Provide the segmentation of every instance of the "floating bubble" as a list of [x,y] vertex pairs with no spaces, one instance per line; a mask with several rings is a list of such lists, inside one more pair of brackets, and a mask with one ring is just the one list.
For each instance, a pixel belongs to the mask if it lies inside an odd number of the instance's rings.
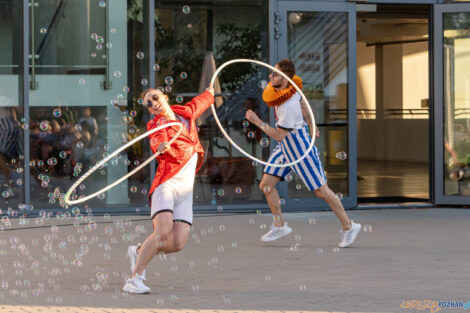
[[265,193],[269,193],[271,190],[270,186],[264,186],[263,189],[264,194]]
[[450,175],[449,176],[451,180],[456,181],[462,180],[465,174],[462,168],[454,168],[450,171]]
[[100,1],[99,1],[98,5],[102,8],[106,7],[106,1],[102,0]]
[[85,85],[86,84],[86,80],[82,78],[80,79],[78,80],[80,81],[78,81],[80,85]]
[[369,233],[373,232],[372,231],[372,226],[369,224],[365,224],[363,228],[364,232]]
[[187,26],[190,30],[192,28],[192,24],[188,24]]
[[119,78],[123,75],[122,74],[120,71],[116,70],[117,71],[114,71],[113,75],[115,78]]
[[220,196],[224,196],[225,193],[223,189],[219,189],[217,192],[218,195]]
[[112,48],[112,43],[111,42],[107,42],[106,45],[107,48],[110,49]]
[[248,127],[250,123],[249,122],[245,120],[244,122],[243,120],[243,127]]
[[248,139],[249,138],[253,138],[254,136],[254,132],[253,131],[249,131],[247,134]]
[[236,193],[239,194],[242,192],[242,188],[240,187],[236,187],[235,190]]
[[61,109],[57,109],[59,108],[55,109],[54,109],[53,113],[53,117],[57,118],[61,116],[62,114],[62,113]]
[[47,28],[43,27],[41,28],[40,29],[40,33],[42,34],[46,34],[47,32]]
[[316,219],[314,218],[310,218],[309,220],[309,224],[316,224]]
[[99,194],[97,197],[99,198],[97,199],[104,200],[106,196],[104,193],[103,193]]
[[299,287],[299,290],[302,291],[306,291],[307,290],[307,286],[305,284],[301,284]]
[[78,141],[76,145],[78,149],[82,149],[84,146],[83,142],[82,141]]
[[296,187],[297,190],[301,190],[302,186],[301,184],[297,184]]
[[54,157],[51,158],[47,160],[47,164],[51,166],[55,166],[57,163],[57,159]]
[[29,125],[27,123],[23,123],[22,125],[22,129],[25,130],[29,128]]
[[336,154],[336,158],[340,160],[345,160],[347,159],[347,155],[346,152],[342,151],[341,152],[337,152]]
[[260,143],[261,147],[265,148],[269,146],[269,139],[267,138],[262,138],[260,141]]
[[177,96],[176,98],[176,102],[178,103],[182,103],[184,100],[185,99],[181,96]]
[[295,238],[296,241],[301,241],[302,238],[300,234],[296,234],[294,238]]
[[132,186],[131,185],[130,190],[132,193],[136,193],[137,191],[137,187],[136,186]]
[[137,59],[141,59],[140,60],[144,58],[144,53],[142,51],[138,51],[136,55]]
[[148,84],[148,80],[144,78],[141,80],[141,84],[145,86]]
[[336,247],[334,247],[333,250],[334,253],[339,253],[340,252],[340,248]]
[[153,69],[155,71],[159,71],[160,69],[160,65],[158,64],[154,64]]
[[97,44],[96,46],[96,50],[101,51],[103,48],[102,44]]
[[92,33],[90,37],[91,37],[92,40],[96,41],[97,37],[98,37],[97,33]]
[[184,14],[189,14],[191,10],[190,11],[190,6],[183,6],[182,11]]
[[42,131],[46,131],[49,127],[49,123],[46,121],[42,121],[39,126]]
[[189,75],[185,72],[182,72],[180,75],[180,76],[182,79],[186,79],[188,76]]
[[135,117],[137,114],[138,113],[134,110],[133,109],[130,113],[130,116]]
[[217,209],[219,213],[223,212],[223,208],[220,204],[217,208]]
[[172,88],[172,87],[168,85],[168,86],[165,87],[165,90],[167,93],[171,93],[173,89]]
[[174,81],[172,77],[170,76],[165,77],[165,80],[164,80],[167,85],[169,85],[173,84]]
[[63,159],[65,159],[67,157],[67,153],[64,151],[60,151],[59,153],[59,157]]
[[265,275],[265,279],[266,281],[270,281],[272,279],[270,275]]
[[339,198],[337,199],[341,199],[339,200],[343,199],[343,194],[339,192],[335,195]]
[[92,51],[91,56],[92,58],[96,58],[97,57],[97,53],[93,52]]
[[128,86],[124,86],[122,90],[123,90],[124,93],[129,93],[130,89]]
[[293,180],[293,176],[291,174],[287,174],[289,175],[286,175],[285,179],[288,183],[289,182]]
[[280,199],[279,202],[280,205],[285,205],[285,199]]
[[111,28],[110,31],[112,33],[116,33],[117,29],[116,31],[116,28]]
[[232,242],[231,246],[233,247],[231,248],[237,248],[238,246],[237,242]]
[[316,251],[317,254],[322,255],[324,252],[325,251],[321,248],[317,248]]

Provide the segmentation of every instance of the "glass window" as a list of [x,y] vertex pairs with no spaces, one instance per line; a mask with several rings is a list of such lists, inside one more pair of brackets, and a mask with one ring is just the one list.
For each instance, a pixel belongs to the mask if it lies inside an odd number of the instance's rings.
[[[35,54],[39,55],[36,63],[31,63],[31,79],[34,83],[30,92],[30,137],[31,201],[42,208],[57,208],[62,196],[75,181],[97,162],[146,130],[147,111],[136,102],[143,88],[148,88],[148,58],[144,41],[143,1],[106,1],[90,0],[56,1],[36,0],[37,5],[31,8],[36,21],[32,23],[31,40],[35,40]],[[143,140],[121,153],[79,185],[73,198],[93,193],[120,178],[149,157],[148,141]],[[147,191],[149,187],[150,166],[103,194],[85,203],[85,208],[134,207],[147,205]]]
[[7,213],[11,214],[15,209],[24,209],[20,204],[24,203],[24,154],[23,150],[24,142],[24,133],[21,125],[24,125],[23,112],[23,103],[20,103],[19,92],[19,76],[18,65],[22,55],[21,48],[21,17],[21,5],[15,1],[2,1],[0,4],[0,40],[1,44],[0,55],[0,195],[0,215]]
[[[192,1],[190,6],[180,4],[173,1],[156,1],[155,23],[156,49],[155,71],[156,85],[166,91],[174,103],[184,103],[205,90],[216,68],[228,60],[239,58],[248,58],[268,62],[268,1],[232,0],[228,1]],[[209,110],[197,120],[199,128],[199,137],[206,154],[204,167],[198,173],[195,184],[195,204],[225,204],[264,199],[258,187],[262,174],[262,166],[254,164],[230,145],[220,132]],[[244,123],[245,112],[249,108],[257,112],[263,120],[269,121],[269,110],[260,97],[267,78],[267,72],[262,68],[247,64],[237,64],[228,67],[221,73],[215,87],[217,94],[215,104],[219,118],[225,129],[238,145],[251,154],[266,161],[269,154],[269,147],[263,137],[267,137],[255,126]]]
[[470,13],[444,13],[444,49],[443,53],[444,61],[444,160],[444,167],[445,171],[444,176],[445,195],[470,195],[470,73],[468,70],[470,67]]
[[[287,39],[288,47],[288,57],[296,64],[296,74],[303,79],[303,91],[310,104],[315,116],[315,121],[321,133],[320,138],[315,138],[315,144],[321,152],[320,159],[327,175],[329,186],[341,195],[347,196],[348,192],[347,180],[348,174],[348,164],[347,160],[348,144],[348,80],[347,76],[348,70],[348,20],[347,13],[341,12],[288,12],[288,35]],[[312,197],[312,193],[308,191],[299,177],[293,175],[293,183],[289,184],[289,198]]]

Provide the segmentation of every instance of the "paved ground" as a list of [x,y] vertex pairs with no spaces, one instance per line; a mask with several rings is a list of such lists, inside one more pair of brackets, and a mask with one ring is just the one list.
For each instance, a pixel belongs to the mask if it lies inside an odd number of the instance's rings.
[[[73,225],[74,219],[29,220],[29,224],[19,226],[17,219],[11,220],[11,225],[0,232],[0,312],[241,312],[417,312],[418,308],[400,308],[404,300],[424,300],[441,301],[458,300],[466,302],[470,300],[470,252],[468,248],[470,240],[470,209],[396,209],[371,211],[348,211],[349,215],[358,222],[371,225],[372,232],[361,232],[354,248],[333,250],[339,241],[339,224],[331,212],[285,214],[294,231],[290,236],[273,243],[263,243],[258,240],[272,220],[269,215],[225,215],[196,217],[192,235],[185,249],[178,254],[156,257],[147,270],[147,284],[153,289],[150,295],[129,295],[120,291],[129,266],[124,254],[129,244],[143,240],[151,229],[150,221],[141,216],[109,217],[93,217],[97,224],[84,220]],[[440,312],[455,312],[466,310],[441,308]],[[422,308],[426,312],[431,312],[431,308]]]

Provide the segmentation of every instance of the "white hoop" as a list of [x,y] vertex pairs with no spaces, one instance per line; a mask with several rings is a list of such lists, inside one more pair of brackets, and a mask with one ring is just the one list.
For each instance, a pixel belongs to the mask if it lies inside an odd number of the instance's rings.
[[135,143],[152,134],[164,128],[172,126],[178,126],[180,127],[177,133],[167,144],[171,145],[181,133],[183,129],[183,124],[179,122],[171,122],[157,127],[148,131],[119,148],[98,163],[76,181],[70,188],[65,195],[64,200],[67,205],[72,205],[84,202],[112,188],[138,171],[148,164],[161,153],[157,152],[151,156],[145,161],[140,165],[127,174],[122,177],[116,181],[100,190],[88,196],[74,200],[69,199],[72,193],[77,187],[80,184],[90,175],[100,167],[116,155],[122,151],[126,149]]
[[[231,144],[241,153],[252,160],[259,163],[264,165],[268,165],[274,167],[287,167],[292,166],[298,163],[306,157],[310,152],[313,149],[315,137],[315,130],[316,126],[314,116],[309,104],[307,105],[312,121],[312,126],[311,133],[312,131],[311,141],[310,145],[306,152],[298,159],[292,162],[284,164],[273,164],[265,162],[254,157],[249,154],[239,147],[230,137],[225,131],[222,126],[219,120],[213,103],[211,109],[215,120],[218,126],[222,133]],[[268,68],[278,73],[286,79],[289,83],[293,85],[304,101],[308,104],[308,100],[297,85],[286,75],[283,72],[272,66],[263,62],[254,60],[246,59],[234,59],[223,64],[218,68],[212,77],[211,82],[211,86],[213,86],[216,78],[223,68],[231,64],[236,63],[254,63]]]

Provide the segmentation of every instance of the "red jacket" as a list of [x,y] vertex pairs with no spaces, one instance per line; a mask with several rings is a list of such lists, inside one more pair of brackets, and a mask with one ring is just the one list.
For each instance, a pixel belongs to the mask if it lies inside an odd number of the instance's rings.
[[[175,105],[171,106],[172,111],[176,114],[188,119],[190,123],[190,131],[184,126],[181,134],[172,144],[170,149],[157,157],[158,164],[158,168],[149,192],[149,199],[151,199],[151,195],[158,186],[171,178],[186,165],[195,152],[198,153],[198,160],[196,172],[201,167],[203,159],[204,151],[199,141],[197,127],[195,121],[203,112],[211,106],[214,101],[214,97],[208,90],[202,94],[194,98],[185,105]],[[150,144],[152,152],[156,153],[159,145],[163,142],[168,142],[179,130],[179,126],[170,126],[150,135]],[[176,122],[163,117],[156,117],[149,121],[146,128],[150,130],[161,125],[171,122]]]

